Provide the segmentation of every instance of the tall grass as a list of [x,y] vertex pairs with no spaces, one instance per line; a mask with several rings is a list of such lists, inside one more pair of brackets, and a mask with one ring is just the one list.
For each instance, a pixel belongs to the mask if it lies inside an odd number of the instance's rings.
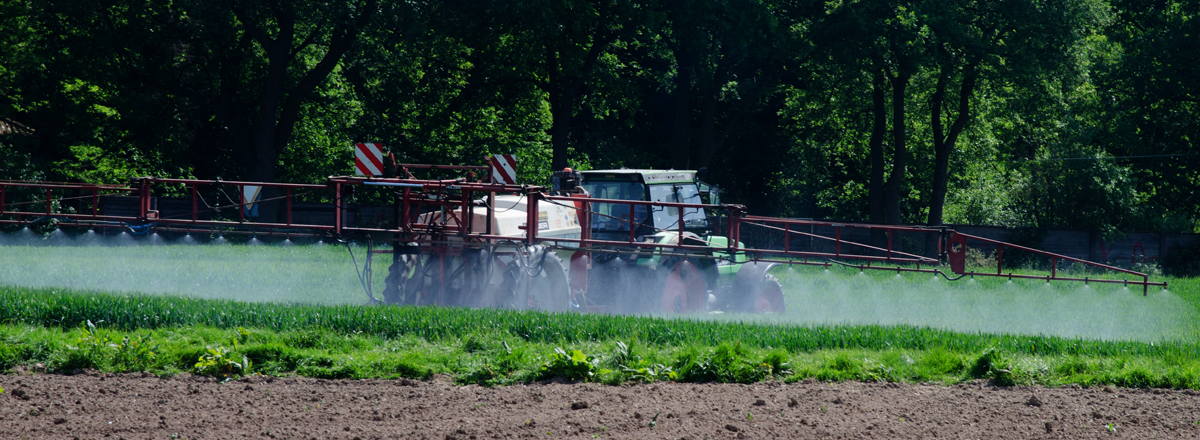
[[662,346],[715,346],[732,340],[752,347],[784,349],[795,353],[834,349],[941,349],[965,353],[996,349],[1006,352],[1034,355],[1134,356],[1200,358],[1200,345],[1193,341],[1149,342],[1091,340],[1074,338],[957,332],[915,326],[841,325],[815,326],[622,316],[539,313],[541,312],[439,308],[294,305],[139,295],[115,295],[79,291],[2,287],[0,291],[0,324],[22,324],[75,329],[89,320],[105,328],[127,330],[185,326],[207,326],[221,328],[248,327],[287,331],[319,328],[346,334],[358,333],[388,337],[414,336],[433,341],[479,333],[510,335],[535,343],[571,344],[624,339]]
[[[1169,291],[1153,288],[1149,297],[1141,297],[1141,289],[1105,284],[1085,286],[1077,282],[1056,282],[1049,285],[1041,281],[982,277],[950,281],[927,274],[898,274],[838,267],[830,269],[799,267],[780,267],[773,271],[783,284],[788,313],[762,316],[724,315],[693,317],[721,321],[752,321],[773,324],[814,327],[893,326],[927,327],[965,333],[1009,334],[1109,340],[1132,340],[1157,343],[1170,340],[1196,340],[1200,335],[1200,280],[1157,277],[1170,283]],[[195,245],[170,244],[131,246],[80,245],[88,241],[77,238],[73,246],[41,246],[51,240],[9,238],[4,242],[17,245],[0,246],[0,285],[88,291],[291,304],[362,305],[366,299],[355,268],[344,247],[321,245],[299,246]],[[383,287],[387,258],[377,258],[373,280],[377,293]],[[358,262],[361,266],[365,248],[355,246]]]
[[1147,296],[1143,296],[1141,287],[1079,282],[1028,280],[987,277],[966,278],[954,281],[930,274],[904,274],[839,267],[829,269],[798,267],[779,267],[773,271],[783,285],[788,307],[787,314],[761,317],[763,321],[796,323],[810,325],[867,324],[889,325],[916,324],[951,330],[1078,337],[1090,339],[1158,341],[1169,340],[1194,340],[1200,333],[1200,315],[1197,311],[1200,289],[1195,279],[1168,279],[1170,290],[1151,287]]
[[[189,296],[194,298],[225,299],[253,302],[297,302],[321,304],[364,304],[367,300],[354,265],[344,246],[318,245],[292,246],[264,245],[119,245],[119,240],[95,241],[115,245],[41,246],[39,241],[21,241],[24,245],[0,246],[0,284],[16,286],[84,289],[88,290]],[[386,258],[375,259],[375,284],[381,288],[388,262]],[[359,265],[363,264],[365,247],[353,246]]]

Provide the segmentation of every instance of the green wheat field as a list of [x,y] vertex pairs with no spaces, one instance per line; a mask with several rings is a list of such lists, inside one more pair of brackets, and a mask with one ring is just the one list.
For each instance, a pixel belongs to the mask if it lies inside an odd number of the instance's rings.
[[[34,246],[8,244],[0,249],[0,371],[71,372],[80,369],[206,374],[228,377],[262,374],[360,378],[453,376],[457,382],[499,385],[558,377],[613,383],[656,380],[738,382],[816,379],[955,383],[983,378],[1001,384],[1101,384],[1200,389],[1200,348],[1196,323],[1200,288],[1194,279],[1153,278],[1170,284],[1167,290],[1152,288],[1148,296],[1122,286],[982,278],[951,281],[925,274],[864,273],[844,268],[779,267],[772,271],[784,286],[788,312],[775,315],[712,314],[665,317],[556,314],[517,311],[368,306],[357,271],[345,246],[160,245],[156,246]],[[387,267],[379,261],[372,280],[379,291]],[[351,245],[361,269],[365,248]]]

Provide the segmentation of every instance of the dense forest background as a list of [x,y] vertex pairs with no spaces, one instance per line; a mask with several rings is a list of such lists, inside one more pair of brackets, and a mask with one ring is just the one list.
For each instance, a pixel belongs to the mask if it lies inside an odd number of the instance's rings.
[[726,197],[759,214],[897,223],[954,223],[1098,229],[1113,235],[1129,230],[1200,231],[1200,32],[1200,2],[1193,0],[777,0],[576,0],[318,1],[252,0],[0,0],[0,178],[122,182],[135,175],[307,182],[352,172],[351,142],[381,142],[404,162],[480,164],[487,153],[516,153],[526,182],[542,182],[552,169],[626,167],[707,169]]

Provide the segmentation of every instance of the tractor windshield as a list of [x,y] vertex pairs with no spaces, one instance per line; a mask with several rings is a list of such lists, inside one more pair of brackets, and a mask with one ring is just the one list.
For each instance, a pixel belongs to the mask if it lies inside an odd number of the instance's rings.
[[[583,184],[583,186],[593,198],[623,200],[646,200],[645,185],[637,182],[621,181],[591,181]],[[630,206],[625,204],[605,203],[592,203],[593,212],[591,221],[592,229],[599,231],[628,231],[630,227],[629,218]],[[647,216],[645,206],[636,206],[634,211],[635,215],[634,221],[638,223],[644,222]]]
[[[652,201],[659,202],[698,204],[702,203],[696,184],[677,184],[658,184],[650,186],[650,196]],[[678,207],[654,207],[653,212],[654,224],[657,228],[667,230],[678,230],[679,226],[680,212]],[[706,227],[706,216],[701,208],[683,208],[684,229],[702,229]]]

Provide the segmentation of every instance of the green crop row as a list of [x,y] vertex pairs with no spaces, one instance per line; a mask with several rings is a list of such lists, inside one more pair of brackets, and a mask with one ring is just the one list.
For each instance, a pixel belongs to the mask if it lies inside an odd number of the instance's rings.
[[1200,346],[1193,341],[1138,342],[1134,341],[1103,341],[1074,338],[957,332],[915,326],[841,325],[815,326],[744,322],[728,317],[720,321],[680,318],[545,313],[528,311],[442,308],[291,305],[139,295],[118,295],[60,290],[0,287],[0,324],[69,328],[78,328],[90,320],[101,328],[129,331],[187,326],[260,328],[278,332],[322,329],[341,334],[363,334],[387,338],[414,337],[429,341],[461,338],[474,333],[504,335],[535,343],[566,345],[612,341],[634,341],[655,346],[716,346],[732,340],[756,349],[781,349],[793,353],[837,349],[887,350],[892,349],[930,350],[941,349],[959,353],[980,353],[991,348],[1007,353],[1040,356],[1142,356],[1191,359],[1200,359]]
[[178,327],[130,331],[97,328],[86,324],[76,329],[56,329],[23,325],[0,325],[0,371],[36,371],[67,374],[89,369],[111,372],[149,372],[165,375],[188,373],[228,378],[252,374],[297,375],[319,378],[400,378],[427,379],[434,375],[448,375],[459,384],[501,385],[559,378],[613,384],[662,381],[747,383],[771,379],[797,381],[803,379],[951,383],[981,379],[1000,385],[1106,385],[1200,389],[1200,364],[1177,357],[1028,355],[993,349],[970,353],[940,349],[834,349],[803,352],[751,347],[736,341],[713,345],[654,346],[625,339],[567,344],[531,342],[512,335],[473,332],[461,338],[432,341],[413,336],[388,338],[360,333],[345,334],[323,329],[276,331],[254,328]]

